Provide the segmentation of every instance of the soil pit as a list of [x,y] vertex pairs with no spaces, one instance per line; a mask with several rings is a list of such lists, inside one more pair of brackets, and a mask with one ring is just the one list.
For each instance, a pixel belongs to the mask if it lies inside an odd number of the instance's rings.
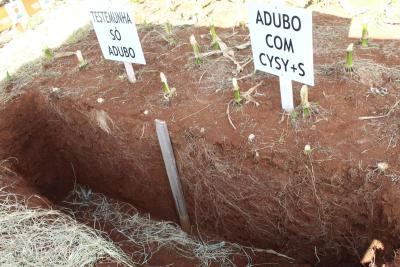
[[[154,118],[165,120],[168,124],[194,232],[206,239],[224,239],[262,248],[271,248],[296,259],[296,263],[323,266],[356,266],[373,239],[380,239],[385,245],[385,250],[377,259],[377,264],[391,262],[399,245],[398,182],[400,175],[397,143],[400,135],[397,119],[400,112],[395,104],[399,95],[400,59],[394,54],[400,47],[400,41],[375,41],[376,48],[365,49],[355,46],[355,74],[347,74],[343,69],[345,49],[352,40],[346,38],[349,21],[317,14],[314,18],[314,32],[316,85],[310,92],[310,101],[317,103],[315,113],[309,118],[303,118],[301,108],[290,114],[279,113],[280,105],[278,78],[260,73],[252,74],[250,47],[243,49],[234,48],[236,60],[246,66],[237,74],[237,67],[230,59],[217,55],[206,57],[200,67],[195,65],[189,42],[190,34],[195,34],[204,51],[211,50],[207,28],[175,27],[174,32],[175,45],[170,45],[160,34],[161,26],[138,27],[148,65],[135,67],[139,82],[130,85],[124,75],[123,65],[103,60],[94,32],[80,42],[60,48],[59,53],[81,50],[89,65],[79,72],[75,57],[58,57],[43,64],[43,71],[29,84],[20,85],[16,81],[8,87],[9,93],[22,92],[4,106],[0,119],[0,150],[2,158],[16,157],[15,169],[33,184],[44,195],[56,202],[62,200],[77,181],[112,197],[129,203],[158,219],[177,221],[176,215],[154,127]],[[253,102],[237,107],[232,105],[231,78],[236,74],[243,92],[261,83],[253,94]],[[217,29],[220,37],[230,47],[238,47],[249,39],[247,29]],[[177,95],[168,103],[163,100],[159,75],[161,71],[165,73],[171,86],[177,88]],[[378,119],[359,120],[359,116],[384,115]],[[381,96],[370,88],[385,88],[388,92]],[[295,84],[295,102],[299,103],[298,90],[301,85]],[[390,167],[382,172],[377,165],[384,162]],[[304,148],[309,143],[312,148],[311,154],[304,154]],[[254,141],[248,138],[253,133]]]

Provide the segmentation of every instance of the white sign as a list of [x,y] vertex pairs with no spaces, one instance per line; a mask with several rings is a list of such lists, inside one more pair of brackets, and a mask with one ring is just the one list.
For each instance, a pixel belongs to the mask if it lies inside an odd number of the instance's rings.
[[297,81],[314,87],[313,53],[312,30],[312,14],[311,10],[273,5],[269,5],[254,3],[250,3],[248,7],[249,15],[249,25],[255,69],[259,70],[280,76],[281,79]]
[[141,64],[146,64],[144,56],[132,14],[125,10],[119,10],[107,8],[101,9],[95,9],[91,8],[90,13],[91,19],[103,54],[106,59]]

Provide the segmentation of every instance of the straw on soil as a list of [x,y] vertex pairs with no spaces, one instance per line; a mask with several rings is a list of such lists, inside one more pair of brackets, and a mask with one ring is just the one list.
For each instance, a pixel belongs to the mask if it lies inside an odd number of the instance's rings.
[[170,222],[152,220],[139,214],[134,207],[126,203],[122,203],[108,198],[102,194],[92,192],[91,190],[81,186],[77,186],[71,194],[72,201],[68,202],[72,207],[71,209],[76,217],[85,220],[94,221],[96,225],[111,225],[113,229],[123,235],[127,240],[129,245],[139,248],[133,255],[136,264],[146,264],[154,254],[162,248],[168,248],[186,258],[193,259],[199,261],[198,266],[210,266],[213,262],[217,266],[236,266],[234,259],[235,256],[241,256],[247,258],[248,262],[248,266],[251,266],[252,259],[251,254],[258,252],[272,254],[276,256],[282,257],[289,261],[295,260],[273,250],[269,250],[255,249],[241,246],[237,244],[223,241],[221,242],[205,242],[190,236],[184,232],[176,225]]
[[93,266],[97,263],[102,262],[114,262],[129,266],[134,266],[123,252],[110,241],[103,237],[101,232],[78,223],[72,218],[56,210],[28,207],[23,197],[6,191],[3,186],[0,191],[0,266]]

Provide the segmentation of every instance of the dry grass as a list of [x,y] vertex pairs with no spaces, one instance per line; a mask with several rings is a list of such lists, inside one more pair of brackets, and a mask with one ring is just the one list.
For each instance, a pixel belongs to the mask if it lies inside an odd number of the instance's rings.
[[[59,73],[51,73],[48,71],[43,69],[43,62],[48,61],[44,54],[38,58],[30,62],[25,64],[18,68],[16,72],[12,74],[12,79],[10,80],[5,79],[5,77],[0,77],[0,102],[6,102],[13,98],[16,95],[20,93],[20,89],[29,83],[37,77],[41,75],[46,76],[59,76]],[[92,26],[88,24],[83,27],[78,29],[66,39],[66,44],[69,45],[74,44],[86,38],[92,29]],[[6,92],[7,87],[12,87],[13,92]]]
[[[232,237],[243,242],[250,239],[255,242],[262,242],[263,246],[285,247],[290,242],[290,249],[282,252],[292,256],[310,252],[306,257],[311,261],[337,255],[336,262],[351,257],[357,257],[369,240],[370,230],[377,221],[374,201],[379,191],[379,185],[360,180],[362,171],[355,169],[351,182],[344,179],[349,173],[339,172],[332,176],[327,176],[321,162],[316,163],[302,154],[297,158],[287,157],[287,151],[261,151],[257,164],[263,164],[263,168],[269,168],[272,173],[259,173],[256,164],[249,166],[246,152],[226,154],[219,153],[220,148],[206,143],[204,139],[188,132],[186,136],[187,146],[177,151],[179,166],[185,192],[193,198],[195,210],[192,216],[200,232],[210,228],[218,233]],[[224,151],[229,151],[232,147],[224,147]],[[360,223],[366,227],[355,227]],[[315,242],[319,244],[314,249]],[[282,158],[285,162],[279,163]],[[341,194],[340,198],[335,194]],[[317,251],[317,257],[313,254]],[[340,259],[339,255],[345,258]]]
[[346,37],[348,32],[348,25],[314,25],[313,32],[315,37],[313,41],[315,49],[314,54],[321,56],[327,56],[331,57],[335,56],[337,57],[343,53],[343,49],[339,48],[337,42],[339,40]]
[[110,116],[103,110],[93,110],[93,119],[100,129],[101,129],[108,134],[111,134],[112,130],[111,131],[110,124],[113,128],[114,127],[114,123]]
[[[7,80],[6,78],[0,77],[0,102],[4,103],[11,99],[16,95],[20,93],[22,87],[30,82],[42,72],[42,59],[39,59],[26,64],[25,64],[18,69],[12,76],[11,80]],[[7,88],[12,87],[12,91],[7,93]]]
[[93,266],[97,263],[102,262],[114,262],[129,266],[133,266],[128,257],[116,246],[109,240],[103,237],[103,233],[78,223],[72,218],[56,210],[36,208],[31,208],[27,206],[24,197],[7,192],[5,188],[0,188],[0,265],[7,266]]
[[387,143],[387,150],[391,148],[396,148],[400,140],[400,123],[398,119],[400,107],[399,106],[400,102],[399,98],[399,94],[397,92],[393,92],[393,94],[396,94],[396,99],[392,105],[386,105],[379,108],[373,116],[363,116],[358,118],[365,121],[366,121],[366,126],[373,132],[377,142],[382,144]]
[[74,44],[80,41],[81,41],[87,37],[92,29],[91,23],[86,25],[74,31],[67,39],[65,43],[69,45]]
[[359,59],[354,62],[354,68],[356,71],[357,76],[359,81],[364,84],[370,86],[379,86],[385,81],[383,80],[388,80],[392,82],[400,80],[400,67],[391,67],[380,64],[370,60],[364,59]]
[[294,260],[286,256],[278,253],[272,250],[260,250],[244,247],[237,244],[226,242],[205,242],[190,236],[184,232],[176,225],[172,223],[163,221],[155,221],[141,215],[137,211],[134,207],[126,203],[122,203],[108,198],[102,194],[94,193],[89,189],[78,185],[71,194],[67,203],[71,206],[71,210],[76,217],[86,221],[93,221],[96,227],[102,227],[102,225],[112,226],[113,230],[121,234],[127,239],[126,244],[137,249],[133,255],[136,264],[147,264],[151,257],[161,249],[166,248],[171,250],[186,258],[192,259],[198,262],[198,266],[210,266],[210,264],[219,264],[216,266],[235,266],[234,257],[239,256],[247,258],[249,267],[252,261],[251,256],[255,251],[263,253],[267,253],[282,257],[288,260]]
[[288,118],[288,120],[296,132],[303,131],[305,128],[315,124],[321,121],[328,121],[328,116],[332,115],[329,110],[325,109],[315,102],[310,102],[309,113],[308,115],[304,113],[304,109],[302,105],[297,106],[290,114],[284,113],[282,119],[284,120],[286,114]]
[[326,76],[332,76],[335,78],[339,77],[342,79],[348,80],[358,84],[361,83],[367,86],[372,87],[378,87],[382,85],[385,81],[389,81],[393,83],[400,81],[400,67],[391,67],[383,65],[367,59],[355,59],[354,62],[354,72],[350,74],[345,72],[344,65],[344,61],[340,61],[332,63],[322,64],[316,65],[315,71],[317,75]]

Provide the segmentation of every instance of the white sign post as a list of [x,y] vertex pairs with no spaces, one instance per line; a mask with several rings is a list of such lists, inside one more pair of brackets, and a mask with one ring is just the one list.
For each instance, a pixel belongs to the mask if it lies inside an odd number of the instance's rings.
[[282,108],[290,113],[294,108],[293,101],[292,80],[312,86],[314,85],[313,54],[312,29],[312,13],[310,10],[274,5],[269,5],[254,3],[248,4],[249,18],[249,25],[255,69],[279,76]]
[[128,77],[128,79],[131,83],[135,83],[136,81],[136,79],[134,71],[133,66],[132,64],[128,62],[124,62],[125,69]]
[[106,59],[124,62],[125,68],[130,82],[134,83],[136,80],[133,67],[131,63],[146,64],[140,41],[138,36],[136,27],[131,13],[125,10],[118,10],[110,8],[105,8],[103,9],[91,9],[90,12],[92,22],[103,54]]

